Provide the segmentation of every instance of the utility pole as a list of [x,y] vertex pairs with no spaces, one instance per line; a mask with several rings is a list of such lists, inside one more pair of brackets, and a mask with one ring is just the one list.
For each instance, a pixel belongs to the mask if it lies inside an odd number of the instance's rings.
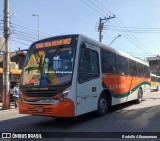
[[[106,22],[110,19],[115,18],[115,14],[112,18],[110,15],[107,19],[106,16],[104,19],[100,18],[99,21],[99,25],[98,29],[99,33],[99,42],[102,42],[102,36],[103,38],[102,34],[103,28],[104,23]],[[104,22],[101,21],[106,21]]]
[[98,27],[99,33],[99,42],[101,42],[102,38],[102,31],[103,27],[102,23],[102,19],[100,17],[99,22],[99,29]]
[[10,34],[9,29],[10,28],[9,21],[9,0],[4,0],[4,30],[5,46],[4,56],[3,59],[4,57],[3,62],[3,97],[2,101],[3,99],[2,103],[3,101],[2,108],[3,110],[11,108],[10,107],[10,92],[9,94],[10,88],[10,83],[9,76],[10,70],[9,66],[10,60],[9,48],[10,44],[9,39]]

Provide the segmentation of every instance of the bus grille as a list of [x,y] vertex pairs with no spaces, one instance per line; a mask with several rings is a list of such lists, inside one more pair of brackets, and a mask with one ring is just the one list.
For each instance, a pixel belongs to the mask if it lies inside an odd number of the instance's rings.
[[53,90],[27,90],[24,92],[26,96],[31,97],[50,97],[54,96],[59,93],[59,91]]
[[29,108],[29,111],[32,113],[42,113],[43,111],[44,115],[46,113],[52,113],[52,108],[43,108],[43,110],[41,110],[41,111],[35,108]]

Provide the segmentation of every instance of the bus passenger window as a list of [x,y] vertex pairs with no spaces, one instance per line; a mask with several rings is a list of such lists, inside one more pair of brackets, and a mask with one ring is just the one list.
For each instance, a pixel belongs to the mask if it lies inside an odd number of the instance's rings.
[[144,77],[144,72],[143,65],[138,63],[137,62],[137,67],[138,77]]
[[116,55],[113,53],[105,50],[101,50],[101,57],[102,71],[104,73],[108,73],[113,74],[117,73],[117,66]]
[[144,66],[144,76],[145,78],[149,78],[150,76],[150,71],[148,66]]
[[121,75],[128,75],[129,74],[128,67],[128,59],[124,57],[118,55],[117,57],[118,67],[118,73]]
[[129,60],[129,72],[130,76],[137,76],[136,62],[132,60]]

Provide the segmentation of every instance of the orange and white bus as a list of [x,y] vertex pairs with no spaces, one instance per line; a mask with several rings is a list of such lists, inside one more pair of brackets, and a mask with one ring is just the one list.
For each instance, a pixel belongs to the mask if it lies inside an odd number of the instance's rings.
[[160,86],[160,76],[158,76],[154,74],[151,73],[150,77],[151,75],[151,90],[156,91],[158,91]]
[[19,114],[27,114],[45,116],[68,117],[73,117],[93,111],[97,111],[98,115],[103,115],[107,113],[109,107],[115,105],[129,101],[136,100],[139,104],[142,100],[144,94],[150,93],[150,72],[148,63],[137,59],[125,53],[116,50],[87,37],[83,35],[75,34],[77,35],[68,35],[58,36],[38,41],[32,44],[29,49],[25,60],[22,72],[22,80],[20,88],[19,103]]
[[[16,82],[20,82],[21,72],[21,70],[19,69],[11,69],[10,71],[11,75],[10,82],[10,99],[13,100],[13,94],[12,90]],[[0,68],[0,101],[2,101],[2,97],[3,85],[3,68]]]

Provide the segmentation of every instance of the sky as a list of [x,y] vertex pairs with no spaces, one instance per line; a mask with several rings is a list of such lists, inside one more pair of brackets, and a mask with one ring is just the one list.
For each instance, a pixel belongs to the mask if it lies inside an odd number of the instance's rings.
[[[104,23],[103,36],[102,43],[108,45],[114,40],[110,47],[123,51],[137,57],[146,57],[160,55],[160,7],[160,0],[10,0],[10,31],[11,35],[10,40],[10,50],[13,51],[20,49],[28,49],[31,44],[38,39],[38,18],[31,15],[34,13],[39,15],[39,21],[40,39],[44,38],[58,35],[71,34],[83,34],[98,41],[99,39],[98,24],[99,26],[99,18],[111,17],[115,15],[115,18],[109,20]],[[0,36],[3,36],[3,22],[4,0],[0,0]],[[116,38],[119,34],[121,37]]]

